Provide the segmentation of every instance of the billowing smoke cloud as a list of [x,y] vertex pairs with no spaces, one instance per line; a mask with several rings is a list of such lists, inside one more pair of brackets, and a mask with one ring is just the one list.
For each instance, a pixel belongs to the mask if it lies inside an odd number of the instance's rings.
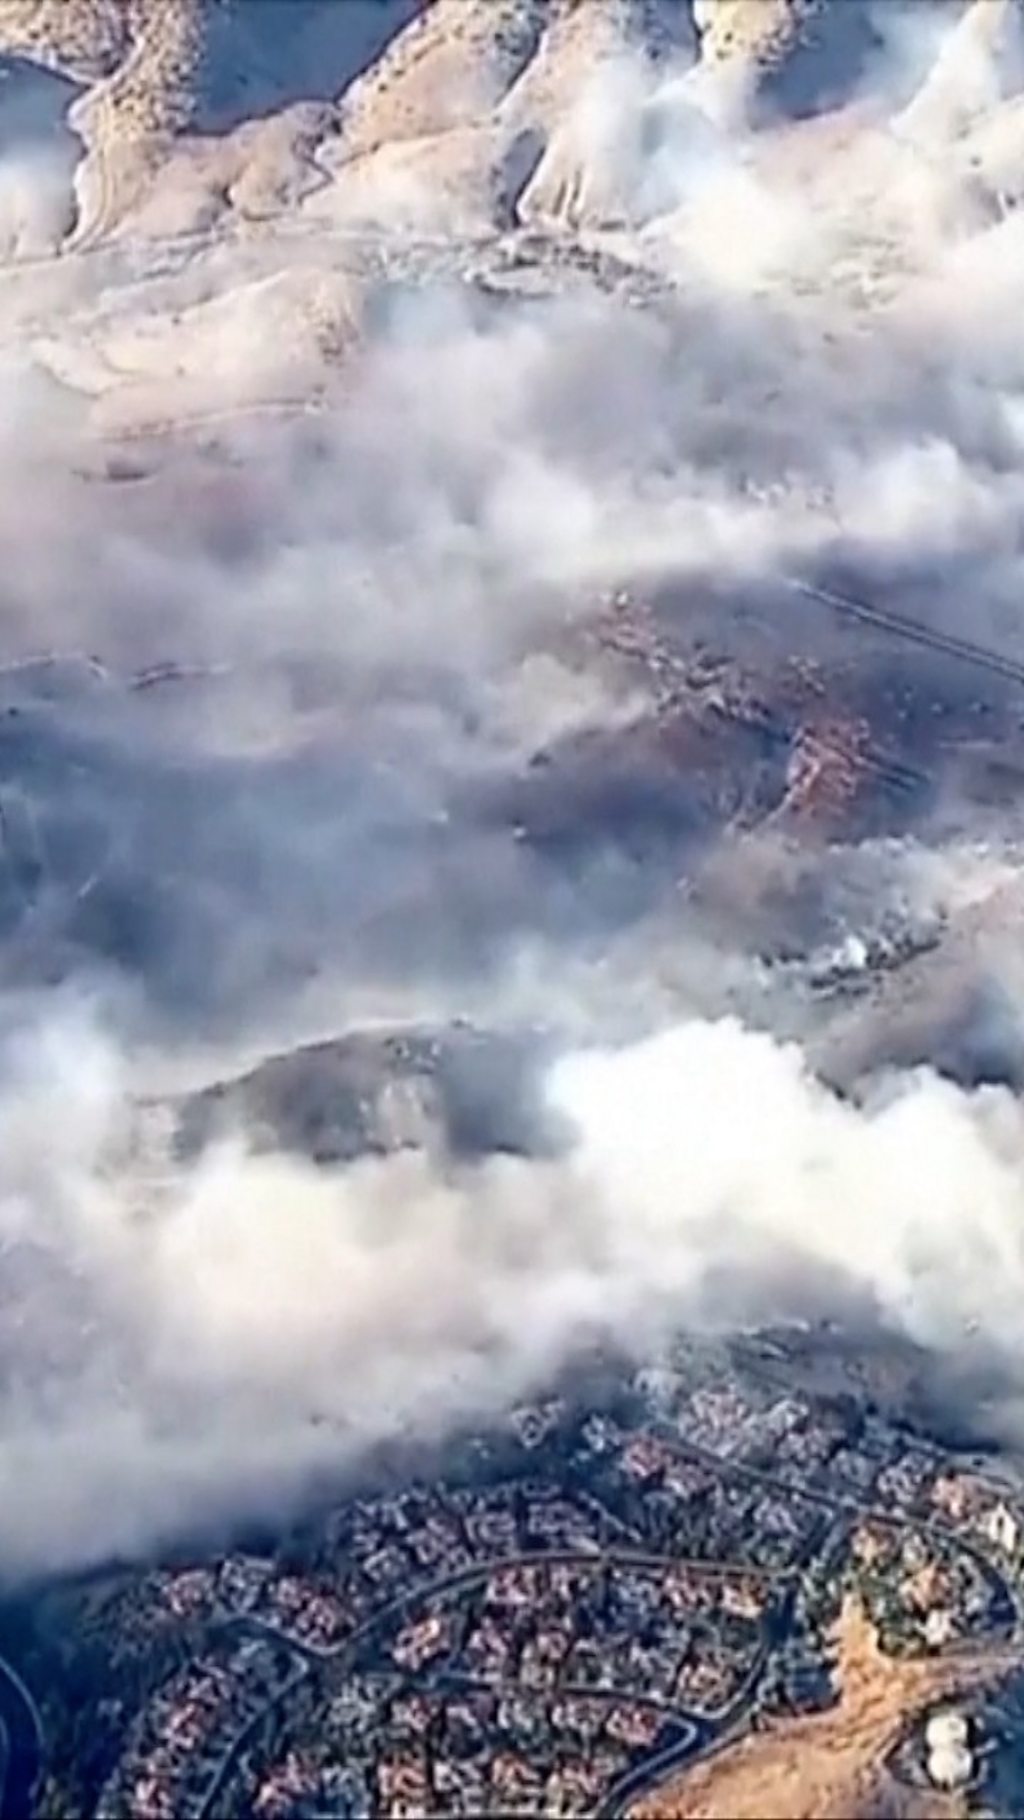
[[[842,1310],[955,1354],[975,1321],[1011,1376],[1019,1375],[1024,1126],[1013,1094],[877,1062],[929,1062],[938,999],[946,1032],[969,1018],[1018,1066],[1021,988],[1007,931],[1019,916],[1020,825],[1011,790],[981,803],[962,780],[946,722],[1015,732],[1014,683],[833,616],[788,586],[797,577],[838,582],[1020,662],[1024,255],[1012,38],[979,35],[935,77],[939,27],[894,7],[870,42],[840,112],[784,127],[785,93],[723,86],[709,69],[607,59],[523,190],[524,216],[550,230],[527,297],[473,227],[438,250],[406,184],[397,225],[376,195],[389,257],[344,263],[326,234],[168,240],[141,282],[130,241],[64,267],[19,228],[24,184],[44,211],[57,179],[0,147],[0,232],[21,262],[0,274],[7,337],[0,460],[5,626],[0,698],[0,1471],[0,1571],[95,1560],[285,1496],[384,1437],[434,1434],[543,1380],[593,1338],[645,1352],[671,1330]],[[569,1141],[559,1154],[458,1159],[440,1141],[320,1169],[237,1128],[190,1161],[176,1152],[156,1102],[303,1038],[379,1022],[438,1025],[468,1011],[477,1022],[542,1024],[560,1054],[543,1087]],[[605,662],[588,642],[595,610],[622,585],[656,595],[667,627],[772,678],[795,652],[816,660],[843,712],[877,716],[922,779],[914,807],[835,843],[807,842],[751,798],[748,747],[707,784],[709,742],[674,750],[658,729],[671,678]],[[890,939],[886,917],[939,930],[901,997],[815,998],[807,983]]]
[[990,1343],[1015,1355],[1024,1271],[1024,1112],[1004,1090],[961,1091],[926,1072],[878,1085],[861,1105],[839,1100],[810,1075],[800,1051],[733,1022],[696,1020],[623,1049],[567,1053],[548,1076],[549,1101],[572,1136],[566,1154],[543,1162],[496,1158],[471,1167],[412,1151],[331,1171],[222,1142],[191,1167],[172,1167],[155,1142],[129,1144],[130,1107],[118,1058],[87,1023],[76,1019],[7,1046],[1,1139],[5,1370],[0,1433],[6,1483],[19,1488],[0,1517],[0,1549],[8,1569],[102,1554],[253,1497],[278,1497],[318,1466],[341,1466],[381,1437],[428,1436],[544,1382],[581,1344],[604,1340],[644,1358],[669,1332],[860,1307],[925,1345],[954,1350],[980,1319]]

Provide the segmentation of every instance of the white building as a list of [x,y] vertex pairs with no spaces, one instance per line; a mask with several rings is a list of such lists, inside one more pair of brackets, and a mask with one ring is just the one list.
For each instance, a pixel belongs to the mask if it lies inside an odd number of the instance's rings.
[[968,1742],[969,1733],[967,1720],[964,1714],[955,1708],[944,1708],[933,1713],[928,1719],[925,1730],[925,1743],[930,1752],[948,1747],[965,1746]]
[[1005,1503],[999,1502],[987,1512],[981,1524],[982,1531],[989,1541],[1008,1555],[1012,1555],[1016,1552],[1020,1534],[1018,1521]]
[[962,1787],[970,1780],[973,1770],[973,1758],[969,1743],[969,1728],[966,1716],[955,1709],[947,1708],[932,1714],[926,1723],[927,1771],[930,1779],[935,1786],[950,1790]]
[[970,1781],[973,1769],[972,1753],[967,1746],[950,1744],[929,1753],[927,1763],[928,1775],[934,1785],[947,1790],[962,1788]]
[[925,1640],[929,1648],[936,1649],[941,1648],[951,1640],[955,1633],[955,1623],[951,1612],[945,1607],[935,1607],[927,1612],[924,1628]]

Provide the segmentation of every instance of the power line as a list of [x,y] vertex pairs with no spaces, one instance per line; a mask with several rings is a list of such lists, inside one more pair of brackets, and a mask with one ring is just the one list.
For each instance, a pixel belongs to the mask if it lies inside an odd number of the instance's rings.
[[784,577],[784,584],[789,590],[866,624],[1024,686],[1024,664],[957,635],[936,630],[913,618],[845,594],[791,577]]

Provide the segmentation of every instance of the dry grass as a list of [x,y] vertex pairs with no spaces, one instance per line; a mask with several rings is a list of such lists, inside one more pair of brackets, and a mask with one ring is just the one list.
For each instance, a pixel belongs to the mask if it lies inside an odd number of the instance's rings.
[[419,139],[478,123],[488,116],[507,85],[506,61],[499,50],[503,35],[521,18],[521,0],[434,0],[420,15],[391,41],[381,58],[350,87],[344,102],[344,133],[346,148],[352,155],[361,155],[397,140]]
[[[1009,1658],[1000,1654],[904,1660],[885,1657],[865,1612],[855,1601],[847,1600],[837,1627],[839,1702],[828,1712],[787,1720],[766,1731],[746,1735],[733,1746],[697,1765],[632,1808],[637,1820],[847,1820],[877,1812],[881,1802],[891,1808],[895,1791],[884,1790],[882,1762],[908,1720],[931,1702],[992,1680],[1011,1666]],[[930,1792],[926,1808],[930,1820],[960,1812],[957,1806]],[[913,1811],[912,1797],[899,1790],[898,1804],[902,1812]]]
[[700,33],[702,60],[713,66],[740,60],[749,61],[763,67],[782,60],[792,48],[820,0],[693,0],[694,17]]
[[[435,232],[475,232],[506,221],[513,204],[524,223],[592,227],[618,223],[623,209],[617,160],[597,145],[586,98],[591,79],[621,42],[630,13],[619,0],[421,0],[418,13],[386,39],[375,60],[331,102],[299,102],[207,138],[187,129],[201,81],[207,0],[0,0],[0,51],[16,52],[73,76],[87,88],[69,115],[86,148],[75,177],[78,225],[65,246],[80,250],[120,231],[156,236],[253,226],[303,209],[308,223],[343,228],[382,217]],[[691,0],[712,103],[726,108],[743,97],[768,65],[784,64],[819,9],[857,10],[857,0]],[[892,137],[867,131],[847,114],[757,139],[765,180],[798,189],[804,204],[822,180],[850,191],[851,220],[875,206],[894,182]],[[1012,173],[1019,161],[1020,126],[1002,113],[988,156]],[[969,24],[970,43],[995,37],[1011,0],[977,0],[981,12]],[[681,219],[679,229],[726,244],[713,203],[712,221]],[[349,0],[320,0],[341,31]],[[891,235],[878,256],[889,259]],[[912,179],[922,182],[916,155]]]
[[595,193],[590,169],[567,103],[581,96],[616,43],[621,15],[613,0],[582,7],[563,0],[536,54],[507,98],[503,112],[510,126],[539,129],[547,141],[544,153],[520,200],[520,215],[524,221],[578,224],[595,205],[600,212],[601,196]]
[[105,119],[116,117],[118,128],[130,137],[180,126],[187,115],[189,89],[201,43],[201,0],[0,0],[0,51],[26,56],[90,84],[90,97]]
[[69,122],[86,146],[76,183],[79,217],[75,240],[79,245],[98,238],[124,214],[157,164],[162,146],[187,123],[192,99],[192,83],[201,48],[201,0],[0,0],[0,50],[23,55],[90,84],[70,110]]
[[129,42],[128,9],[123,0],[0,0],[0,48],[11,54],[22,55],[87,82],[95,82],[113,71],[125,56]]

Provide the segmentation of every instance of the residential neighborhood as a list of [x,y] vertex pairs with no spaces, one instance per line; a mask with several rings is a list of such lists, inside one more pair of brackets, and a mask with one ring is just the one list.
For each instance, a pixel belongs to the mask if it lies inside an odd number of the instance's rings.
[[645,1369],[616,1368],[514,1411],[429,1463],[412,1456],[381,1481],[327,1497],[277,1534],[54,1587],[18,1616],[19,1672],[37,1692],[47,1749],[41,1785],[54,1811],[130,1820],[243,1815],[585,1814],[622,1812],[653,1780],[696,1759],[718,1739],[794,1714],[827,1710],[836,1695],[831,1637],[843,1600],[858,1599],[887,1652],[911,1657],[1024,1645],[1024,1496],[924,1435],[910,1435],[855,1399],[784,1387],[744,1357],[685,1345]]

